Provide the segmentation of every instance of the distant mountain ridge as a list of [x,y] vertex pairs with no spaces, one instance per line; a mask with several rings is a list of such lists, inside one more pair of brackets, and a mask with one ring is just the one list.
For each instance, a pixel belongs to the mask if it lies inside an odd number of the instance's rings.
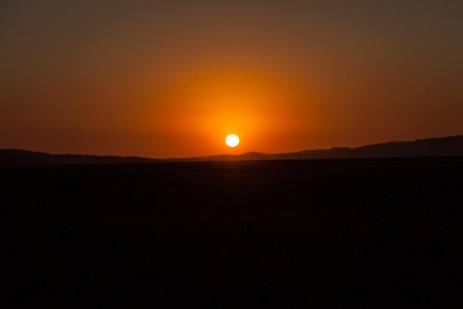
[[343,159],[366,158],[395,158],[418,157],[452,157],[463,156],[463,135],[446,137],[422,139],[414,141],[380,143],[353,148],[346,147],[316,150],[308,150],[289,153],[269,154],[254,152],[245,153],[240,155],[217,155],[201,157],[157,159],[138,157],[106,156],[62,154],[59,155],[15,149],[0,149],[0,166],[19,165],[31,165],[96,164],[139,163],[162,162],[178,162],[219,161],[275,160],[296,160],[319,159]]
[[139,157],[108,156],[87,155],[67,154],[51,154],[40,152],[29,151],[17,149],[0,149],[0,166],[11,165],[55,165],[88,164],[105,164],[128,163],[143,163],[156,162],[161,161],[158,159],[154,159]]

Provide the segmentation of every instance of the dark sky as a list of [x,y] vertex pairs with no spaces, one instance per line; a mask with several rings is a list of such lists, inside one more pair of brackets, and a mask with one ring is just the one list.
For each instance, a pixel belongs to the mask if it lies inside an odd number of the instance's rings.
[[231,153],[251,151],[280,152],[337,146],[354,146],[383,141],[463,134],[463,1],[450,0],[354,1],[329,0],[319,1],[219,1],[78,0],[0,0],[0,148],[19,148],[55,152],[137,155],[160,157],[201,155],[230,152],[222,141],[229,132],[239,134],[243,143]]

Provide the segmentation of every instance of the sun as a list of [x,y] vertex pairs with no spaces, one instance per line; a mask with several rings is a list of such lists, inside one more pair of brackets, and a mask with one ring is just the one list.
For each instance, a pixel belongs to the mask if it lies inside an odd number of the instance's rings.
[[240,140],[238,136],[234,134],[231,134],[226,137],[225,141],[227,145],[228,146],[233,148],[234,147],[238,146],[240,142]]

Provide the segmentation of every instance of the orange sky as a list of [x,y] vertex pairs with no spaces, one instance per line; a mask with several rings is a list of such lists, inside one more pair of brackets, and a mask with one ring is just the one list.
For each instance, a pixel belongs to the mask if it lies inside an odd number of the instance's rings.
[[[5,43],[0,51],[0,148],[19,148],[57,153],[81,153],[177,157],[254,151],[274,153],[338,146],[352,146],[385,141],[463,134],[463,59],[463,5],[458,1],[421,1],[419,5],[411,1],[391,1],[381,4],[364,1],[311,1],[194,1],[139,1],[117,0],[107,3],[100,1],[0,1],[0,39]],[[241,137],[241,145],[234,149],[227,148],[223,140],[231,132]]]

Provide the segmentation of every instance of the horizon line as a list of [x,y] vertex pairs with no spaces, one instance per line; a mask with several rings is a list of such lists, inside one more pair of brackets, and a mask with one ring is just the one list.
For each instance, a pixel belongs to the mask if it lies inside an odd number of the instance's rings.
[[252,151],[236,154],[229,154],[225,153],[219,154],[203,155],[180,157],[153,157],[134,155],[101,154],[79,153],[56,153],[45,151],[35,150],[31,150],[23,148],[0,148],[0,150],[7,151],[21,151],[33,153],[38,153],[50,155],[65,156],[83,156],[106,157],[131,158],[155,160],[183,160],[225,156],[230,157],[239,157],[247,154],[272,155],[280,155],[313,151],[322,151],[338,149],[355,149],[370,146],[393,143],[407,143],[416,142],[424,140],[451,138],[463,137],[462,133],[454,135],[420,138],[412,140],[393,140],[368,144],[363,144],[359,146],[333,146],[329,148],[307,149],[294,151],[270,153],[256,151]]

